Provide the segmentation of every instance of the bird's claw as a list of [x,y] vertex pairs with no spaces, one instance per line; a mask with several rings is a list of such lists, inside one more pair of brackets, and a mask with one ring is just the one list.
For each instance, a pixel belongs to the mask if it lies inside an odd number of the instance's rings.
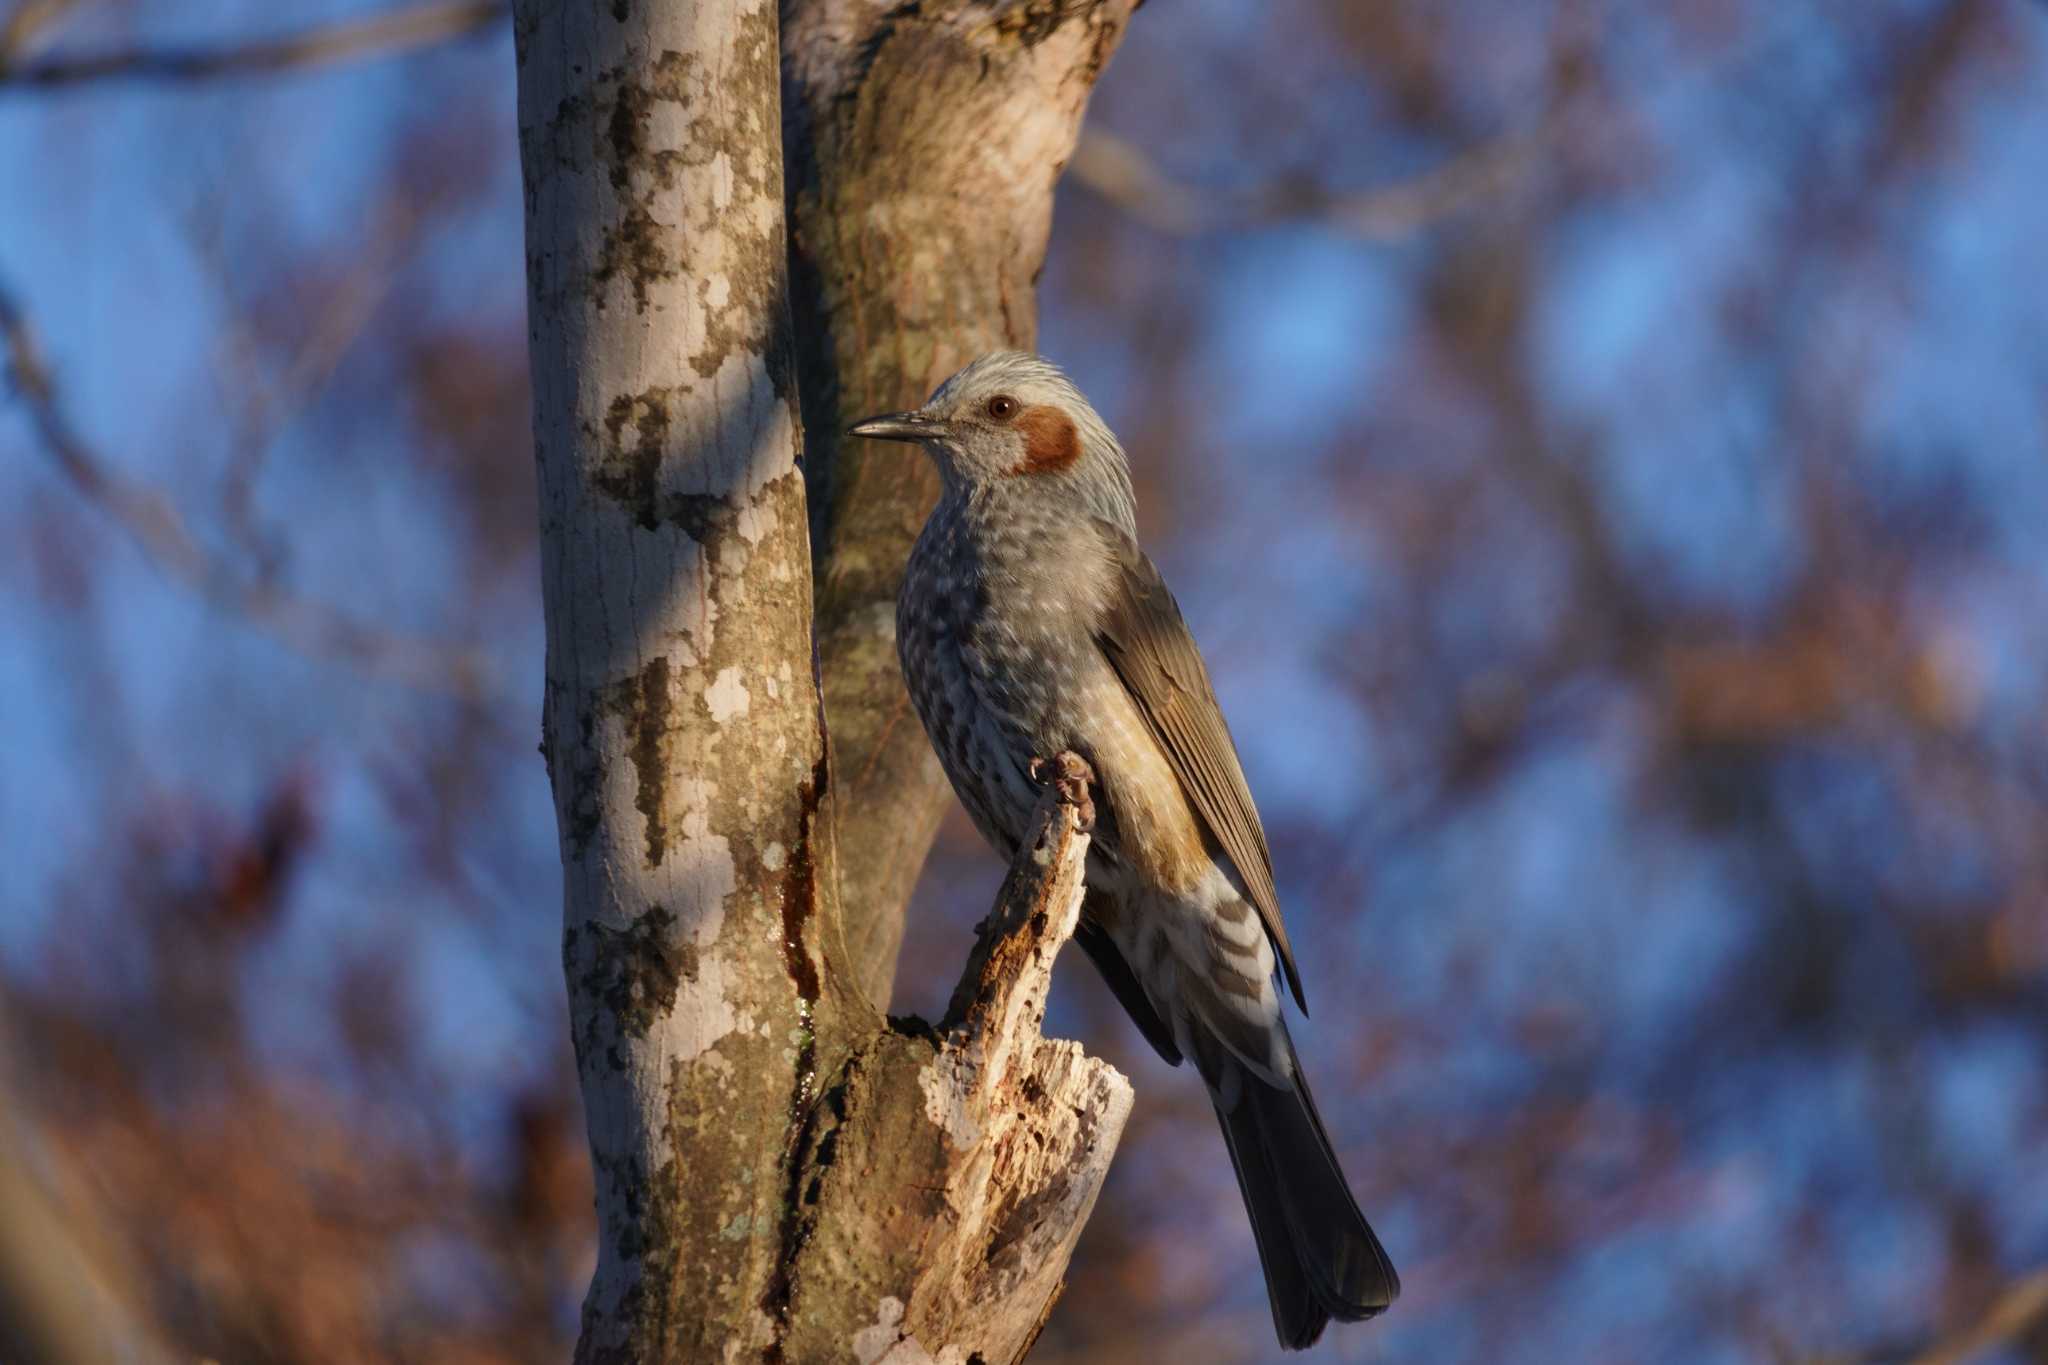
[[1076,808],[1078,828],[1085,833],[1093,828],[1096,816],[1091,790],[1096,778],[1091,766],[1078,754],[1069,750],[1060,752],[1052,761],[1035,755],[1028,765],[1028,774],[1033,781],[1053,784],[1061,801]]

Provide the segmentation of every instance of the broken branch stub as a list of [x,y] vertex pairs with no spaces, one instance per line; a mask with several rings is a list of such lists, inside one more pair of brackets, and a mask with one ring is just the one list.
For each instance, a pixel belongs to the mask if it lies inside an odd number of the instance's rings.
[[1034,818],[1035,842],[1017,854],[989,915],[977,926],[977,941],[939,1029],[949,1037],[962,1036],[972,1044],[1001,1043],[1021,1024],[1035,1034],[1041,1024],[1054,958],[1076,929],[1084,887],[1086,853],[1095,813],[1089,791],[1094,772],[1076,753],[1063,752],[1049,765],[1034,759],[1032,776],[1047,782]]
[[1063,754],[1060,781],[1049,784],[1035,816],[1034,836],[1019,853],[979,936],[940,1031],[912,1021],[894,1026],[857,1053],[825,1091],[804,1139],[798,1183],[804,1232],[794,1257],[784,1357],[797,1360],[1004,1365],[1024,1357],[1057,1296],[1072,1248],[1092,1208],[1132,1105],[1132,1089],[1124,1076],[1071,1041],[1047,1040],[1040,1031],[1054,960],[1078,923],[1087,851],[1085,765]]

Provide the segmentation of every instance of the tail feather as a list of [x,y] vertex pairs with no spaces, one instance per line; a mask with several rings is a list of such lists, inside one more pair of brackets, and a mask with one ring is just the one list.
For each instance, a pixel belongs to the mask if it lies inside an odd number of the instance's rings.
[[[1399,1296],[1399,1281],[1390,1260],[1354,1200],[1305,1084],[1298,1076],[1288,1089],[1271,1087],[1240,1070],[1235,1085],[1212,1086],[1212,1097],[1234,1164],[1260,1254],[1280,1343],[1291,1350],[1313,1345],[1330,1320],[1355,1321],[1377,1316]],[[1236,1103],[1226,1108],[1225,1100],[1234,1089]]]
[[1362,1321],[1382,1313],[1399,1294],[1399,1279],[1375,1234],[1358,1209],[1305,1083],[1281,1014],[1271,951],[1248,907],[1233,916],[1118,918],[1119,904],[1105,899],[1086,902],[1079,940],[1146,1037],[1168,1062],[1192,1061],[1209,1090],[1233,1162],[1260,1255],[1280,1343],[1291,1350],[1312,1346],[1331,1320]]
[[1331,1316],[1317,1297],[1287,1224],[1286,1204],[1253,1117],[1241,1106],[1237,1116],[1217,1110],[1249,1216],[1267,1285],[1277,1336],[1284,1349],[1305,1349],[1318,1339]]

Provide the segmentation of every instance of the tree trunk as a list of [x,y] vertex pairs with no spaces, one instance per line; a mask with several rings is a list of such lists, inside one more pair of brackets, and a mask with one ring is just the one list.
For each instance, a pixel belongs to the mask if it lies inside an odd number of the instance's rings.
[[950,794],[904,689],[894,646],[894,602],[910,548],[938,492],[935,472],[914,449],[841,438],[859,417],[916,406],[950,373],[987,350],[1035,347],[1035,283],[1045,257],[1056,180],[1071,155],[1090,90],[1122,34],[1136,0],[941,0],[913,6],[874,0],[787,0],[784,6],[784,101],[795,306],[817,587],[816,627],[839,799],[836,803],[847,941],[861,990],[880,1008],[888,1007],[907,902]]
[[829,857],[815,836],[826,777],[812,663],[808,549],[786,292],[775,14],[771,4],[522,1],[516,12],[547,654],[543,725],[566,877],[564,960],[597,1189],[600,1259],[585,1305],[578,1360],[715,1360],[730,1340],[760,1351],[778,1306],[769,1292],[789,1207],[784,1151],[812,1096],[820,1015],[830,1011],[820,962]]
[[[1001,930],[971,967],[945,1035],[881,1017],[903,907],[939,798],[921,730],[907,712],[874,727],[881,675],[902,696],[886,631],[849,646],[847,724],[866,736],[845,829],[857,847],[860,946],[850,952],[841,929],[833,796],[813,660],[811,575],[785,235],[777,13],[769,1],[519,0],[515,7],[547,650],[543,732],[565,872],[564,964],[596,1180],[600,1249],[577,1352],[579,1361],[1018,1359],[1045,1318],[1128,1111],[1129,1086],[1107,1066],[1038,1036],[1046,973],[1076,914],[1085,846],[1070,789],[1043,809],[1046,833],[1006,884]],[[919,263],[924,274],[990,268],[996,286],[906,286],[866,250],[908,239],[848,226],[843,257],[804,252],[806,344],[833,409],[906,375],[922,390],[956,359],[1016,334],[1043,246],[1051,185],[1087,88],[1039,78],[1084,50],[1089,79],[1121,26],[1120,6],[1031,19],[1023,6],[954,5],[949,27],[863,5],[829,7],[874,66],[849,86],[852,108],[878,107],[877,71],[895,71],[909,114],[926,88],[946,89],[984,60],[1010,94],[1006,117],[1054,131],[998,138],[1031,194],[970,199],[956,173],[949,199],[870,187],[858,212],[989,245]],[[883,615],[925,495],[913,475],[869,478],[847,463],[822,527],[867,609]],[[895,359],[862,363],[861,328],[894,348]],[[896,134],[868,131],[858,145],[873,160]],[[930,147],[905,153],[900,170],[941,163]],[[1018,211],[999,232],[973,216]]]

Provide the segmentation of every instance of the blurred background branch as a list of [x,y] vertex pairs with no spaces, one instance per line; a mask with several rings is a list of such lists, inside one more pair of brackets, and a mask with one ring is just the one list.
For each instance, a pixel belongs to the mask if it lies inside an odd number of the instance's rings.
[[397,634],[351,618],[325,604],[297,596],[244,566],[230,563],[203,546],[169,496],[118,476],[87,444],[65,415],[53,375],[42,358],[29,322],[13,294],[0,285],[0,343],[5,343],[6,379],[26,409],[43,451],[76,491],[118,523],[160,570],[226,612],[314,657],[344,663],[354,669],[479,704],[487,700],[495,687],[488,660],[479,653],[429,640]]
[[152,1365],[170,1359],[129,1310],[135,1299],[133,1285],[115,1286],[83,1250],[77,1234],[86,1213],[75,1196],[63,1206],[54,1203],[26,1160],[13,1119],[0,1117],[0,1358],[39,1365],[112,1365],[113,1361]]
[[320,26],[295,35],[217,47],[151,46],[72,55],[26,56],[34,40],[52,28],[79,0],[26,0],[0,29],[0,92],[10,87],[43,91],[108,82],[179,83],[280,74],[369,57],[386,56],[479,33],[504,22],[511,10],[506,0],[440,0]]
[[1168,178],[1138,146],[1108,131],[1093,128],[1083,134],[1067,171],[1075,180],[1156,231],[1182,237],[1291,223],[1310,223],[1342,235],[1380,243],[1403,239],[1438,221],[1506,193],[1535,173],[1556,133],[1553,121],[1532,130],[1493,138],[1413,179],[1352,193],[1336,191],[1309,179],[1238,188],[1202,189]]
[[1995,1300],[1979,1323],[1915,1357],[1911,1365],[1968,1365],[1997,1349],[2010,1346],[2018,1348],[2025,1360],[2048,1360],[2048,1270],[2040,1270],[2013,1285]]

